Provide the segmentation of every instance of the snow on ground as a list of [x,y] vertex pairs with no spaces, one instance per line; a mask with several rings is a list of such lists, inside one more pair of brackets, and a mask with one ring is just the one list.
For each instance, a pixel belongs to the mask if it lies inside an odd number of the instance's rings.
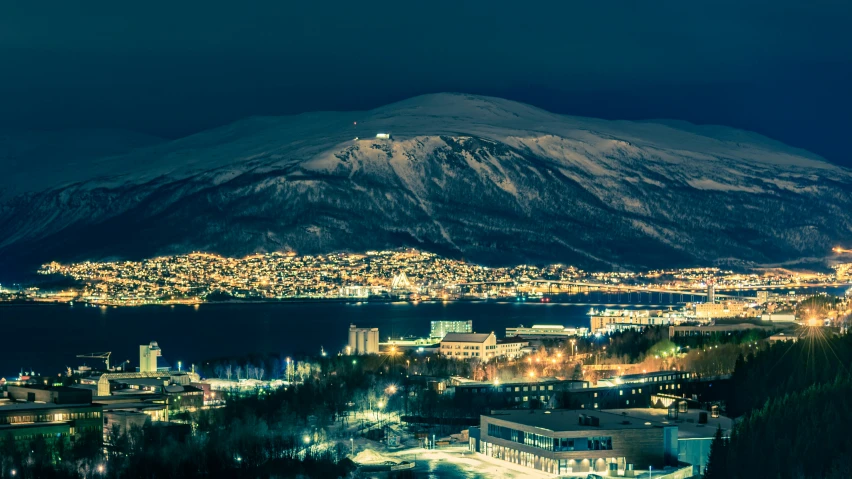
[[482,455],[470,452],[466,446],[448,447],[432,449],[415,448],[389,454],[400,459],[416,461],[415,472],[424,473],[430,473],[429,477],[454,478],[494,478],[498,479],[543,478],[550,478],[555,476],[546,473]]
[[[697,126],[682,122],[658,121],[636,122],[603,120],[557,115],[525,104],[489,97],[455,94],[435,94],[420,96],[365,112],[321,112],[285,117],[254,117],[177,140],[150,145],[104,159],[81,161],[85,166],[74,179],[81,181],[97,179],[90,187],[138,184],[165,176],[174,180],[225,167],[225,172],[211,178],[220,182],[255,168],[283,167],[299,164],[313,170],[332,170],[341,162],[337,155],[354,146],[360,150],[356,155],[387,164],[391,159],[354,138],[374,139],[378,131],[392,132],[393,167],[404,181],[417,171],[399,160],[409,151],[422,155],[441,144],[427,139],[438,135],[479,137],[522,148],[593,175],[612,175],[624,162],[641,158],[642,162],[665,164],[675,163],[689,170],[691,178],[713,177],[714,164],[731,159],[762,169],[775,167],[779,172],[815,168],[821,176],[851,177],[848,171],[825,162],[816,155],[787,146],[756,134],[718,126]],[[28,163],[43,166],[56,163],[52,150],[38,157],[28,158]],[[502,160],[490,164],[491,173],[499,178]],[[0,182],[0,190],[8,186],[9,178]],[[54,178],[44,175],[44,182],[59,182]],[[511,192],[512,185],[502,183],[501,188]],[[700,185],[712,189],[721,189],[719,185]]]

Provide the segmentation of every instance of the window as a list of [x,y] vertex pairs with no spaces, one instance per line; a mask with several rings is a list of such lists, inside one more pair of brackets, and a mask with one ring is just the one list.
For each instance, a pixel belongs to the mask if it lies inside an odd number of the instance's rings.
[[552,391],[553,389],[553,385],[549,385],[548,387],[548,391]]
[[636,390],[634,389],[633,388],[631,394],[635,394],[634,395],[636,394]]
[[594,408],[597,409],[598,407],[598,403],[594,403]]
[[623,390],[619,390],[619,395],[622,396],[623,396]]
[[638,390],[640,394],[642,393],[642,389],[640,387],[639,390]]
[[523,401],[526,402],[528,401],[528,396],[523,396]]
[[524,386],[523,389],[524,392],[528,391],[528,387],[526,386]]
[[594,394],[595,399],[596,398],[598,397],[598,393],[596,391]]
[[608,436],[599,436],[595,437],[588,438],[588,450],[612,450],[612,438]]

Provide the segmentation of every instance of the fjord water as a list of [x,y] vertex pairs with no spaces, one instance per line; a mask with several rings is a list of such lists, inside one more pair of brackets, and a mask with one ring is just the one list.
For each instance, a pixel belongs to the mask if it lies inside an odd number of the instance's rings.
[[333,355],[345,347],[350,323],[366,327],[378,327],[382,342],[390,336],[428,336],[431,320],[472,320],[475,332],[494,332],[501,338],[506,327],[537,324],[560,324],[568,326],[588,326],[589,305],[543,303],[486,302],[358,303],[314,302],[203,304],[196,306],[91,307],[79,304],[29,304],[0,306],[0,376],[9,377],[24,369],[46,374],[56,374],[85,363],[94,366],[102,365],[99,359],[78,359],[75,355],[100,351],[111,351],[113,365],[129,359],[131,367],[138,366],[138,346],[157,340],[163,351],[163,360],[174,366],[180,360],[186,368],[193,362],[227,356],[267,352],[294,356],[319,353],[321,347]]
[[[431,320],[472,320],[474,332],[493,332],[502,338],[506,328],[520,325],[551,324],[589,327],[588,311],[592,308],[643,308],[665,309],[669,305],[640,303],[646,297],[593,293],[582,299],[597,303],[483,302],[422,302],[418,303],[328,302],[210,303],[188,306],[94,307],[78,304],[0,304],[0,377],[11,377],[24,369],[46,374],[56,374],[82,364],[101,366],[99,359],[78,359],[75,355],[102,351],[112,351],[112,365],[129,359],[131,368],[138,366],[138,346],[157,340],[163,351],[163,360],[174,366],[180,360],[186,368],[193,363],[211,359],[255,353],[277,353],[290,356],[317,355],[322,347],[331,355],[345,348],[350,322],[362,327],[378,327],[382,342],[390,336],[428,336]],[[847,288],[801,288],[796,294],[823,292],[842,296]],[[651,300],[667,298],[654,295]]]

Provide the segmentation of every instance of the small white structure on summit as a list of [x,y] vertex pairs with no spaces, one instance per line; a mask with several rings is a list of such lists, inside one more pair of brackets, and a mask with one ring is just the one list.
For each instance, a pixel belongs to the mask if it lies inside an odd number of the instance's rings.
[[376,136],[377,139],[383,139],[388,140],[392,139],[392,135],[389,133],[378,133]]

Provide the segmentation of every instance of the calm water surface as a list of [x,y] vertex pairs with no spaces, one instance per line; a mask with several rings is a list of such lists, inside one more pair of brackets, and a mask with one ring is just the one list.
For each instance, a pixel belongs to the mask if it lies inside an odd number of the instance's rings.
[[51,374],[82,364],[98,365],[99,359],[76,359],[77,354],[112,350],[112,364],[129,359],[132,367],[138,366],[138,346],[156,340],[163,351],[163,359],[171,365],[181,360],[184,365],[217,357],[257,352],[281,353],[286,355],[317,354],[322,347],[332,355],[346,346],[349,323],[367,327],[378,327],[383,342],[389,336],[428,335],[431,320],[472,320],[475,332],[494,332],[501,337],[509,326],[540,324],[560,324],[568,326],[588,326],[588,305],[563,304],[469,302],[427,303],[305,303],[205,304],[197,306],[156,306],[104,308],[81,305],[0,305],[0,376],[11,377],[23,368]]
[[[213,358],[259,352],[280,353],[284,355],[318,354],[322,346],[331,355],[345,347],[350,322],[365,327],[378,327],[382,341],[391,336],[427,336],[431,320],[472,320],[475,332],[494,332],[502,338],[506,327],[539,324],[560,324],[566,326],[588,326],[588,312],[592,304],[491,302],[351,303],[310,302],[262,303],[204,304],[197,306],[155,306],[106,308],[61,304],[0,305],[0,377],[11,377],[24,368],[47,374],[55,374],[81,364],[99,365],[99,359],[76,359],[77,354],[112,350],[112,364],[129,359],[131,367],[138,367],[138,346],[156,340],[163,351],[163,360],[173,365],[180,361],[185,365]],[[604,304],[594,307],[627,308],[666,307],[635,304]],[[588,300],[627,301],[625,296],[590,295]],[[846,291],[837,288],[825,291],[841,295]]]

